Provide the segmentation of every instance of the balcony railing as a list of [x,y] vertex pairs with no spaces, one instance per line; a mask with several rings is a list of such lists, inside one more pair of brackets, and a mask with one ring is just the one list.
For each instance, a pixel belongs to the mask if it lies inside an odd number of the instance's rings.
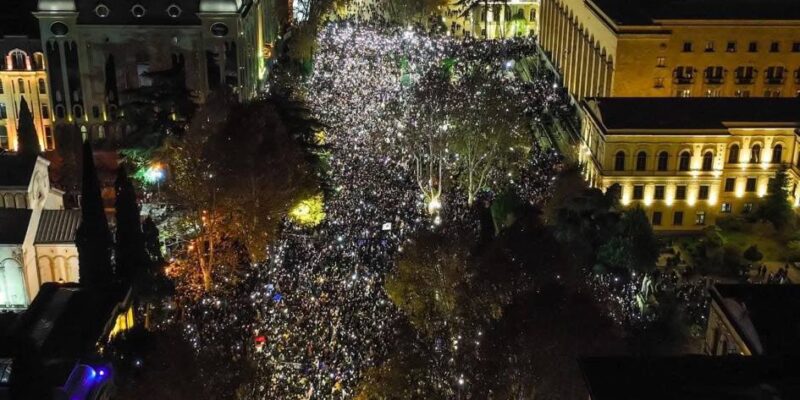
[[771,85],[780,85],[784,83],[785,79],[783,76],[767,76],[765,79],[765,83]]
[[710,84],[722,84],[724,80],[724,76],[706,76],[705,79],[705,83]]
[[690,84],[694,83],[694,77],[692,76],[676,76],[674,79],[674,83],[679,84]]
[[755,80],[754,76],[740,76],[735,78],[735,82],[736,84],[745,85],[753,84]]

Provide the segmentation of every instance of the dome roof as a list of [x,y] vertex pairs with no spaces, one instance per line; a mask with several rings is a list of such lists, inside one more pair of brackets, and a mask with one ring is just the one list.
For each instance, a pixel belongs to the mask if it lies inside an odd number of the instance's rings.
[[200,0],[200,12],[227,12],[234,13],[238,11],[241,5],[242,0]]
[[38,0],[38,11],[75,11],[76,9],[75,2],[72,0]]

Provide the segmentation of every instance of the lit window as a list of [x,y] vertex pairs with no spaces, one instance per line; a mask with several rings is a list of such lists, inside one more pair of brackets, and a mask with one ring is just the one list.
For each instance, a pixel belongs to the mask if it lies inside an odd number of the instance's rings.
[[757,144],[751,147],[751,157],[750,162],[753,163],[759,163],[761,158],[761,146]]
[[698,225],[705,225],[705,211],[700,211],[696,212],[695,224]]
[[725,202],[721,204],[721,212],[724,213],[731,213],[732,211],[732,207],[731,203]]
[[708,41],[707,43],[706,41],[705,52],[714,52],[714,42],[712,41]]
[[25,83],[23,79],[21,78],[20,77],[17,81],[18,91],[19,93],[24,94],[25,92]]
[[665,57],[657,57],[657,67],[665,67]]

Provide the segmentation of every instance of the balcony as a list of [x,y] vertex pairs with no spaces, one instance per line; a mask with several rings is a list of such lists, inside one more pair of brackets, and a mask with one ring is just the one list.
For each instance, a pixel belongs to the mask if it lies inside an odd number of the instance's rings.
[[724,81],[724,77],[722,76],[706,76],[705,79],[705,83],[708,84],[714,84],[714,85],[718,84],[722,84]]
[[748,85],[753,84],[755,80],[755,76],[737,76],[735,79],[735,83],[739,85]]
[[675,76],[674,79],[674,83],[683,85],[684,84],[693,84],[694,82],[694,77],[692,76]]

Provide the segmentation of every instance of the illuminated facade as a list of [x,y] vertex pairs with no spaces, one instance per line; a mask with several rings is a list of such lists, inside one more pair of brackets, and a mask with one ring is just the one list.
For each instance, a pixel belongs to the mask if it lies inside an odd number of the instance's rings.
[[145,73],[181,68],[186,86],[201,101],[216,88],[228,85],[242,100],[253,98],[261,87],[266,70],[266,59],[269,55],[267,6],[268,0],[163,0],[137,1],[39,0],[37,17],[41,34],[41,41],[49,71],[53,112],[56,122],[78,122],[84,134],[89,133],[95,138],[105,138],[107,122],[115,118],[127,90],[150,85],[152,80]]
[[17,147],[17,129],[21,99],[25,99],[31,111],[41,148],[47,150],[53,150],[55,146],[54,134],[51,122],[51,112],[47,79],[46,63],[39,41],[22,37],[6,36],[0,40],[0,53],[3,57],[0,61],[0,149],[14,151]]
[[587,97],[793,97],[800,94],[800,7],[795,0],[770,0],[758,1],[736,0],[707,0],[701,5],[686,1],[542,0],[540,31],[540,43],[554,65],[561,71],[564,84],[578,100]]
[[466,12],[458,6],[452,6],[443,12],[442,20],[451,36],[469,36],[477,38],[487,38],[491,39],[524,36],[535,36],[538,32],[538,24],[539,0],[510,0],[506,1],[488,1],[488,7],[480,5]]
[[682,231],[697,230],[714,223],[718,216],[754,212],[760,198],[766,194],[769,180],[782,164],[788,166],[791,200],[797,206],[800,151],[796,132],[800,124],[800,98],[599,98],[582,101],[584,117],[579,155],[586,179],[591,186],[605,189],[614,184],[621,184],[623,205],[641,205],[648,214],[654,229],[662,231]]

